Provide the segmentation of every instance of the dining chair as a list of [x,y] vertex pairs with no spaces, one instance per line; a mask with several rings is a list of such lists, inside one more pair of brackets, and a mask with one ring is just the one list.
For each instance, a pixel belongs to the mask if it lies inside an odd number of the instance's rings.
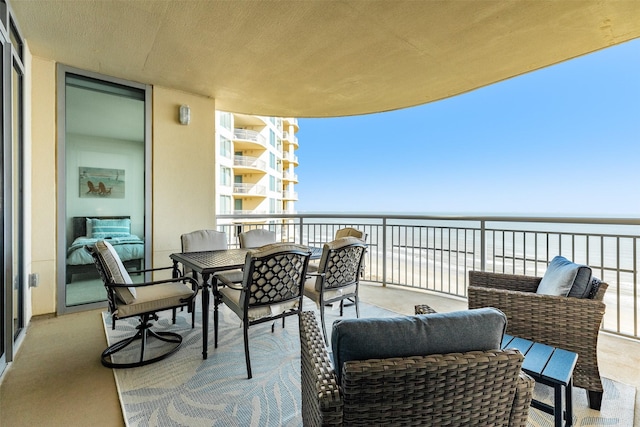
[[[178,333],[166,331],[157,332],[151,329],[153,320],[158,320],[157,312],[173,308],[173,323],[175,323],[175,308],[192,308],[198,289],[198,283],[191,277],[179,277],[172,267],[158,268],[139,271],[138,273],[173,269],[174,278],[141,283],[133,283],[119,256],[110,243],[105,240],[100,240],[93,246],[87,246],[106,288],[109,311],[112,318],[112,328],[115,329],[116,320],[134,317],[138,317],[141,323],[133,329],[138,331],[133,335],[107,347],[101,355],[101,362],[104,366],[112,368],[128,368],[146,365],[162,360],[178,350],[182,342],[182,336]],[[134,342],[140,342],[140,350],[131,357],[124,356],[118,361],[114,361],[113,355],[127,348]],[[151,346],[150,337],[174,345],[168,346]]]
[[[216,310],[219,304],[223,303],[233,311],[242,321],[246,365],[248,378],[252,378],[249,348],[249,342],[248,331],[251,326],[287,317],[300,314],[302,307],[303,290],[309,258],[311,254],[307,247],[288,243],[276,243],[249,250],[246,256],[242,284],[234,284],[220,289],[215,297]],[[218,329],[218,316],[214,316],[214,326],[216,337]],[[270,330],[274,333],[274,323]]]
[[[226,232],[206,229],[202,229],[183,234],[181,236],[181,250],[183,253],[219,250],[224,250],[228,249],[228,241]],[[241,282],[243,274],[241,269],[225,271],[224,273],[217,273],[214,278],[225,284]],[[202,287],[202,277],[198,277],[197,273],[184,265],[184,276],[190,273]],[[195,309],[192,312],[192,320],[195,325]]]
[[336,231],[334,239],[335,238],[336,239],[344,237],[355,237],[362,240],[366,242],[367,236],[367,234],[362,231],[352,227],[344,227],[346,228],[339,229]]
[[[334,240],[345,237],[354,237],[360,239],[366,244],[367,234],[362,231],[352,227],[344,227],[335,231]],[[319,266],[319,261],[312,261],[309,265],[309,271],[313,272],[318,270]],[[365,261],[363,260],[361,268],[360,275],[363,279],[364,275]]]
[[263,246],[267,244],[276,243],[277,236],[275,232],[267,229],[261,229],[259,228],[246,231],[239,234],[239,240],[241,248],[257,248]]
[[304,295],[315,302],[320,311],[322,330],[326,343],[327,337],[325,322],[325,306],[340,302],[340,316],[343,315],[344,300],[352,301],[356,309],[356,317],[359,317],[359,303],[358,292],[360,275],[359,274],[364,257],[366,246],[361,239],[354,237],[342,237],[324,245],[322,254],[317,272],[309,273],[304,285]]

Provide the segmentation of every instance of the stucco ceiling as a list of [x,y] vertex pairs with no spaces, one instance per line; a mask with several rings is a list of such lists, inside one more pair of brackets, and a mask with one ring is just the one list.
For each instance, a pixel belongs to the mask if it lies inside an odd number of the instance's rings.
[[426,103],[449,97],[636,38],[640,36],[640,0],[586,1],[576,0],[468,1],[390,1],[212,1],[109,1],[11,0],[20,29],[34,55],[103,74],[176,89],[215,98],[217,109],[243,113],[287,117],[329,117],[387,111]]

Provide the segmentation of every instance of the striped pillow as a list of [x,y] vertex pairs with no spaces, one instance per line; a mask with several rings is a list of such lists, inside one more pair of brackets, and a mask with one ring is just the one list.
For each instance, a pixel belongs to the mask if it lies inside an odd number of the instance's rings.
[[101,239],[112,237],[126,237],[130,235],[130,230],[131,220],[127,218],[125,219],[92,219],[92,238]]

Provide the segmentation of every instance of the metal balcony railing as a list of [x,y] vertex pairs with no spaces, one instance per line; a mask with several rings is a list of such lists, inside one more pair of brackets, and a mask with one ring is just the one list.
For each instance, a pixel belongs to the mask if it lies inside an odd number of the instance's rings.
[[640,254],[640,219],[520,217],[361,215],[296,214],[292,215],[275,215],[238,218],[230,215],[218,216],[218,229],[228,232],[231,247],[237,244],[234,237],[243,219],[254,226],[258,219],[279,234],[281,240],[317,246],[332,240],[337,229],[349,226],[363,230],[367,235],[368,250],[366,255],[364,280],[389,285],[395,285],[443,293],[461,297],[467,297],[468,271],[481,270],[510,274],[542,276],[550,260],[557,255],[562,255],[576,262],[589,265],[594,275],[610,285],[604,300],[607,306],[602,327],[605,331],[639,340],[639,303],[638,286]]

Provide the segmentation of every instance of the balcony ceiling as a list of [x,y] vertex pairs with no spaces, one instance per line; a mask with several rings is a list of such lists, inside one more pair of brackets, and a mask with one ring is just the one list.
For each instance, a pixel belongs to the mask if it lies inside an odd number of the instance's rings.
[[239,113],[286,117],[327,117],[363,114],[397,109],[440,100],[633,39],[640,36],[640,0],[594,1],[528,1],[208,1],[88,1],[11,0],[18,24],[34,55],[95,72],[216,98],[216,108]]

